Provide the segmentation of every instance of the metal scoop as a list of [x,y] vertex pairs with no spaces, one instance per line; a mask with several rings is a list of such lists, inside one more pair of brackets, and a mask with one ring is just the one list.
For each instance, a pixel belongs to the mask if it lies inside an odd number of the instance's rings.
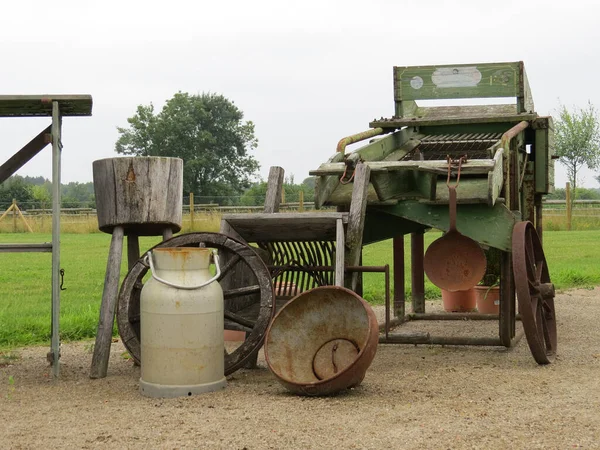
[[452,166],[452,160],[448,156],[448,177],[447,184],[449,191],[449,231],[430,245],[424,257],[424,270],[431,282],[440,288],[450,291],[468,290],[477,284],[485,274],[486,266],[486,256],[477,242],[459,233],[456,227],[457,196],[456,191],[460,178],[460,168],[465,157],[461,157],[458,162],[458,171],[457,180],[454,186],[449,185]]

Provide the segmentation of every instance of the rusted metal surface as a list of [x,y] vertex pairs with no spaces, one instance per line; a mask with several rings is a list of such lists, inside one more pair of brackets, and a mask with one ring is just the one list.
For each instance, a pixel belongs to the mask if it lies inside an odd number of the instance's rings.
[[538,364],[547,364],[553,361],[557,350],[557,336],[554,297],[554,287],[551,281],[543,250],[537,234],[532,223],[524,221],[516,224],[513,231],[513,263],[514,277],[521,318],[528,344],[534,358]]
[[490,148],[501,139],[502,133],[467,133],[465,134],[450,134],[428,135],[421,137],[418,145],[403,157],[399,161],[418,160],[445,160],[448,155],[455,159],[463,155],[467,154],[469,159],[488,159],[493,157]]
[[504,149],[508,151],[508,146],[510,141],[522,132],[529,126],[529,122],[525,121],[522,121],[504,133],[501,138],[501,145]]
[[339,141],[337,145],[336,152],[344,153],[346,146],[355,143],[377,136],[386,133],[390,132],[390,130],[386,130],[385,132],[383,128],[375,128],[366,131],[349,136],[343,138]]
[[278,380],[288,389],[296,394],[313,396],[333,394],[360,384],[376,353],[379,330],[375,314],[369,305],[362,298],[352,291],[339,286],[325,286],[302,293],[283,306],[271,323],[267,332],[265,343],[265,355],[268,366]]
[[425,255],[424,266],[425,271],[432,283],[441,288],[450,291],[466,290],[476,285],[485,274],[486,262],[485,254],[477,242],[459,233],[456,227],[456,204],[457,200],[456,189],[460,180],[460,166],[463,160],[461,156],[458,165],[457,181],[454,186],[450,184],[451,168],[452,162],[449,158],[448,176],[449,202],[449,231],[430,245]]

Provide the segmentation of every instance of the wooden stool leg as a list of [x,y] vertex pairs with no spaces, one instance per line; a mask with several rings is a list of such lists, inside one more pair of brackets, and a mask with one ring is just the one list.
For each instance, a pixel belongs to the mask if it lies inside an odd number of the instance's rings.
[[139,240],[138,235],[132,234],[128,234],[127,239],[127,246],[128,266],[128,270],[130,270],[140,257]]
[[171,228],[165,228],[163,231],[163,241],[167,240],[173,237],[173,232]]
[[124,232],[123,227],[114,227],[108,258],[99,320],[90,373],[90,378],[102,378],[106,377],[110,352],[114,319],[119,286],[123,241]]

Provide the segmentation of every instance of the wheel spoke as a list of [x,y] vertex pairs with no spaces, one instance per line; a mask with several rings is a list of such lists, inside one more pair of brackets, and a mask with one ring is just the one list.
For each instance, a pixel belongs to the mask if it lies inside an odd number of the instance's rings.
[[224,315],[225,319],[232,321],[241,326],[245,328],[244,331],[251,332],[255,326],[255,322],[251,320],[245,318],[235,313],[225,310]]
[[544,266],[544,262],[543,259],[539,261],[538,261],[536,265],[536,281],[539,283],[541,283],[541,279],[543,271]]
[[260,293],[261,289],[259,285],[254,285],[250,286],[244,287],[239,288],[231,289],[224,291],[224,298],[226,299],[238,297],[251,294]]
[[549,324],[549,320],[546,315],[546,314],[542,312],[541,317],[542,315],[541,321],[542,319],[542,328],[543,338],[547,352],[548,354],[548,351],[553,352],[553,345],[552,340],[550,335]]
[[217,281],[221,281],[224,277],[234,266],[236,264],[240,261],[241,258],[239,254],[235,254],[231,259],[230,258],[222,268],[221,266],[221,273]]

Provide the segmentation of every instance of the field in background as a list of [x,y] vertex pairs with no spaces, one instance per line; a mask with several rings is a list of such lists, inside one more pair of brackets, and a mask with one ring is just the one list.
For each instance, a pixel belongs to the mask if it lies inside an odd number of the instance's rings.
[[[12,347],[50,341],[50,277],[51,257],[50,253],[0,253],[0,348]],[[61,339],[76,340],[95,336],[110,239],[110,235],[102,233],[64,233],[61,237],[61,265],[65,272],[64,285],[65,289],[61,294]],[[546,254],[552,279],[558,289],[593,286],[600,283],[600,230],[592,231],[546,232],[544,236]],[[364,247],[364,265],[375,265],[392,264],[391,241],[386,241]],[[373,303],[382,303],[384,296],[384,279],[382,274],[365,274],[364,285],[364,298]],[[49,242],[52,236],[48,233],[2,233],[0,239],[2,243]],[[202,230],[195,227],[197,231],[216,231],[220,218],[216,216],[207,217]],[[158,237],[141,238],[140,248],[144,251],[160,241]],[[439,299],[439,290],[426,280],[426,297]],[[440,236],[440,232],[430,232],[425,235],[426,246]],[[410,278],[410,256],[408,251],[405,262],[408,281]],[[122,277],[127,273],[125,257],[122,264]],[[409,239],[407,235],[405,248],[410,248]],[[410,287],[407,281],[407,295],[410,295]]]
[[[182,232],[199,231],[218,231],[222,214],[230,213],[257,212],[256,207],[217,207],[209,209],[197,210],[192,219],[188,208],[184,208]],[[95,210],[82,208],[69,210],[61,215],[61,232],[68,233],[99,233]],[[571,230],[600,230],[600,204],[596,201],[588,203],[582,202],[574,205],[572,212]],[[558,201],[545,203],[543,211],[544,229],[548,231],[564,231],[568,229],[568,220],[565,204]],[[25,213],[25,219],[32,230],[37,233],[51,233],[51,214],[29,214]],[[28,228],[18,214],[10,212],[0,221],[0,233],[23,232],[28,232]],[[289,208],[282,209],[281,212],[293,212],[298,211],[296,204],[289,204]]]

